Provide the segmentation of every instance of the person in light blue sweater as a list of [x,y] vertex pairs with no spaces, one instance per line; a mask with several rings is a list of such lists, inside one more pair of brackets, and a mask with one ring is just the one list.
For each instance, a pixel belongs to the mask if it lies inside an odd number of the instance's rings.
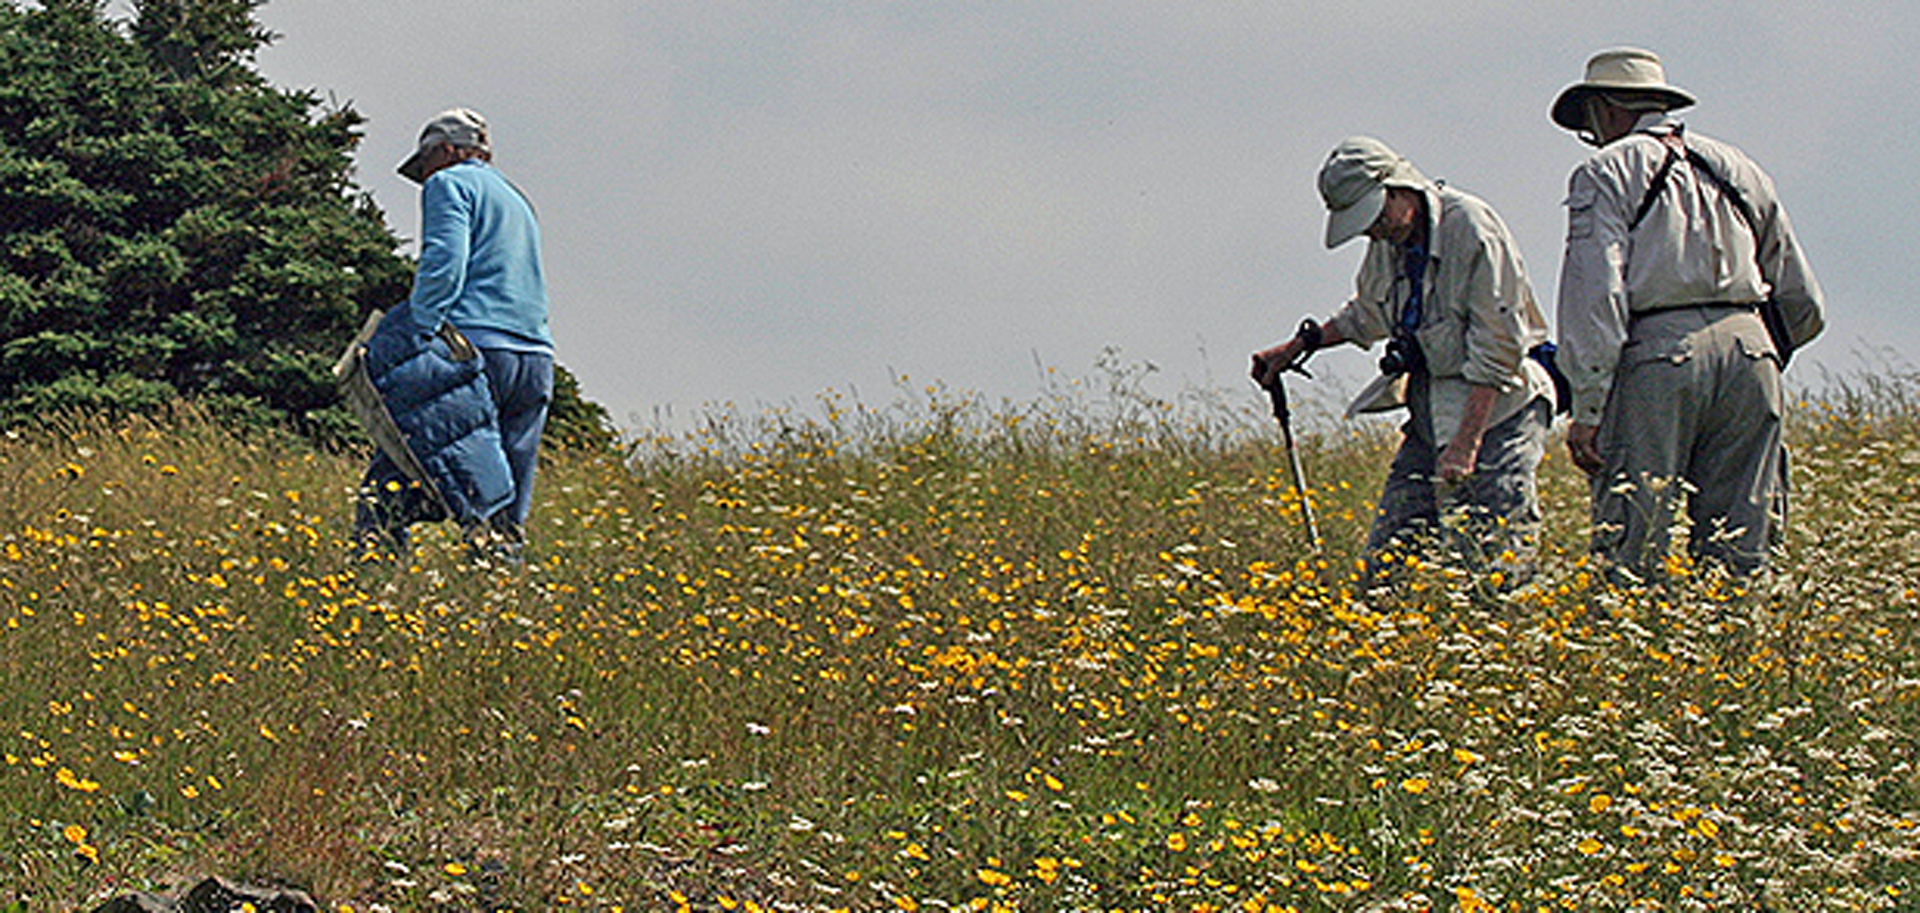
[[548,324],[548,300],[542,263],[540,230],[534,208],[524,194],[492,166],[489,131],[485,117],[470,109],[454,108],[436,115],[421,131],[416,151],[397,170],[422,186],[422,246],[408,310],[422,340],[449,324],[480,349],[513,482],[513,500],[488,520],[516,558],[525,539],[525,528],[530,511],[539,444],[553,394],[554,347]]

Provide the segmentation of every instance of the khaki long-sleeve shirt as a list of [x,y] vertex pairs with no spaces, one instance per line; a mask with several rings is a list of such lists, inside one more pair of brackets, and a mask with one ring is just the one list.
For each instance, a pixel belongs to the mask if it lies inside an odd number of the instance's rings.
[[[1499,392],[1488,424],[1496,424],[1551,390],[1551,378],[1526,352],[1547,337],[1546,321],[1533,295],[1522,257],[1505,224],[1488,204],[1476,197],[1448,186],[1432,185],[1423,189],[1431,218],[1422,321],[1416,332],[1430,376],[1431,426],[1434,441],[1444,446],[1458,431],[1471,385],[1488,386]],[[1356,294],[1327,323],[1345,338],[1365,348],[1392,335],[1410,291],[1404,268],[1405,249],[1389,242],[1371,241],[1356,278]]]
[[[1681,129],[1674,118],[1658,112],[1644,116],[1631,133],[1603,147],[1574,170],[1569,180],[1567,237],[1559,286],[1558,320],[1561,362],[1573,392],[1572,421],[1599,425],[1634,314],[1687,305],[1759,303],[1771,294],[1781,305],[1796,346],[1810,341],[1825,327],[1822,292],[1800,249],[1769,177],[1739,149]],[[1670,148],[1661,138],[1678,132],[1721,176],[1740,191],[1758,224],[1751,227],[1713,180],[1681,161],[1670,170],[1663,189],[1636,229],[1628,228]]]

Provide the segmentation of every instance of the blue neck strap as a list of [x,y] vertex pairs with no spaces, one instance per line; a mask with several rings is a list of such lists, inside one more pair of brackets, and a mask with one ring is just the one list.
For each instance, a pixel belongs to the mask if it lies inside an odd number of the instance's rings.
[[1407,300],[1401,312],[1399,324],[1401,329],[1409,333],[1418,329],[1423,319],[1424,287],[1424,277],[1429,259],[1426,244],[1424,240],[1406,247],[1404,272],[1410,286]]

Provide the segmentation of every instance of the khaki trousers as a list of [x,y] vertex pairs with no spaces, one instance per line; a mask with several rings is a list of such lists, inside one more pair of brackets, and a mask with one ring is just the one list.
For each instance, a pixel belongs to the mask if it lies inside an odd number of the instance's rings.
[[1645,579],[1660,567],[1669,551],[1679,503],[1684,499],[1690,553],[1697,559],[1721,564],[1739,576],[1751,575],[1763,565],[1776,510],[1784,512],[1785,486],[1780,373],[1774,349],[1761,318],[1748,307],[1699,306],[1636,315],[1618,365],[1598,438],[1605,470],[1593,479],[1594,550],[1615,567]]
[[1541,519],[1538,507],[1536,477],[1553,415],[1548,398],[1538,398],[1485,431],[1472,476],[1457,484],[1443,484],[1435,474],[1442,445],[1433,440],[1426,375],[1415,374],[1408,379],[1409,420],[1402,426],[1403,438],[1379,500],[1366,548],[1370,564],[1384,551],[1397,547],[1425,551],[1438,540],[1445,558],[1479,569],[1499,569],[1510,575],[1531,573]]

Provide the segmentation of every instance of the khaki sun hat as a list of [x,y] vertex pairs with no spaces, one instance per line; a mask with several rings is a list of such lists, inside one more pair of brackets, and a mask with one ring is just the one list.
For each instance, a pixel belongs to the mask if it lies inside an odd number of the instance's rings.
[[1584,101],[1592,93],[1621,93],[1655,97],[1666,103],[1668,111],[1691,106],[1697,100],[1685,91],[1667,84],[1660,58],[1654,52],[1637,48],[1623,47],[1599,51],[1588,60],[1584,81],[1569,86],[1560,93],[1552,108],[1552,120],[1558,125],[1569,130],[1579,131],[1587,129]]
[[418,184],[425,180],[426,154],[443,142],[459,148],[471,148],[490,153],[488,126],[484,117],[479,112],[466,108],[453,108],[442,112],[427,122],[421,131],[415,152],[398,167],[397,172]]
[[1365,232],[1378,217],[1384,205],[1386,186],[1398,186],[1419,189],[1430,183],[1410,162],[1376,139],[1364,135],[1344,139],[1333,151],[1319,173],[1319,191],[1329,211],[1325,237],[1326,248],[1334,248]]

